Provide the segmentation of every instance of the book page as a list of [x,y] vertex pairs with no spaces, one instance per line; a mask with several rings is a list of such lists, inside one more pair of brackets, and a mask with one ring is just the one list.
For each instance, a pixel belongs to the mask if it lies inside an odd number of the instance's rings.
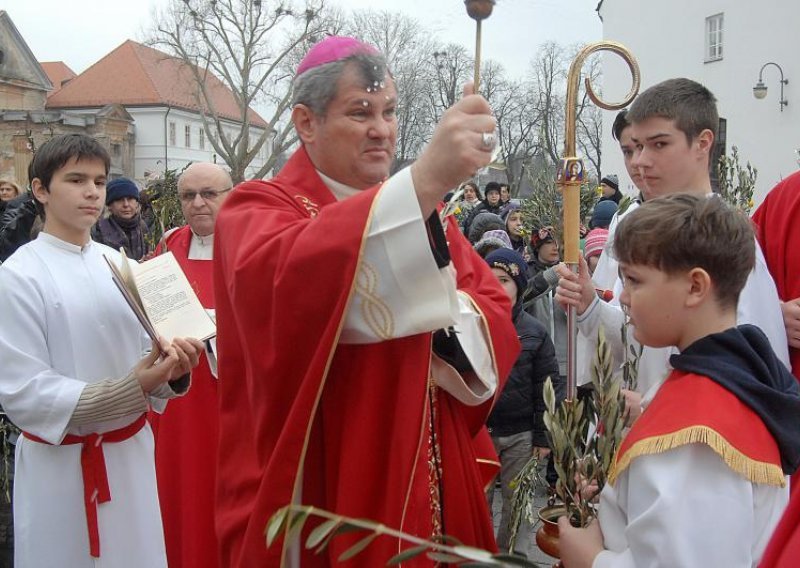
[[111,271],[113,281],[136,316],[138,320],[154,343],[158,344],[158,334],[153,327],[146,314],[137,293],[135,297],[128,284],[133,282],[133,277],[128,268],[128,279],[125,278],[119,268],[108,257],[103,256]]
[[176,337],[190,337],[203,340],[216,336],[216,325],[206,312],[177,261],[170,251],[140,264],[129,263],[144,310],[153,326],[164,339],[171,341]]

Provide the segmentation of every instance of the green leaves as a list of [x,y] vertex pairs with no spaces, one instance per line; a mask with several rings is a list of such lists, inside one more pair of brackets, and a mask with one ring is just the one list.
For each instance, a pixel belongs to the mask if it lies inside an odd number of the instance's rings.
[[513,565],[534,568],[536,564],[523,560],[514,558],[514,561],[502,560],[504,556],[494,555],[488,551],[463,545],[455,538],[443,535],[435,540],[426,540],[366,519],[357,519],[339,515],[310,506],[290,505],[277,510],[269,520],[265,529],[267,547],[274,545],[282,531],[288,541],[299,537],[308,518],[315,517],[324,519],[321,523],[311,530],[307,537],[304,545],[306,549],[313,549],[318,554],[323,552],[333,538],[346,533],[363,532],[358,540],[338,556],[337,562],[344,562],[359,555],[376,539],[381,536],[386,536],[410,543],[413,545],[387,560],[387,566],[395,566],[424,554],[429,558],[438,562],[463,566],[494,566]]

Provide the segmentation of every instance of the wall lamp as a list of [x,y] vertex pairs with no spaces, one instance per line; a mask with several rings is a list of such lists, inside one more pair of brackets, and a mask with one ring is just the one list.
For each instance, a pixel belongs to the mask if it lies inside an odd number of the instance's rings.
[[781,113],[784,106],[788,105],[788,101],[784,97],[784,85],[788,85],[788,79],[785,79],[782,68],[777,63],[769,62],[763,65],[759,73],[758,81],[753,88],[753,93],[756,99],[763,99],[766,97],[768,90],[767,86],[763,83],[763,72],[766,67],[772,65],[776,67],[780,73],[780,99],[779,101]]

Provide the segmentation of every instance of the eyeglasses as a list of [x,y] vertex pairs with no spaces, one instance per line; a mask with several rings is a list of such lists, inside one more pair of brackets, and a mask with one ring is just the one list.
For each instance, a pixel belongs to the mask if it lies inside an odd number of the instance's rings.
[[192,203],[198,195],[205,201],[214,201],[222,194],[234,189],[230,187],[223,190],[203,190],[198,192],[194,191],[189,191],[177,194],[180,200],[185,203]]

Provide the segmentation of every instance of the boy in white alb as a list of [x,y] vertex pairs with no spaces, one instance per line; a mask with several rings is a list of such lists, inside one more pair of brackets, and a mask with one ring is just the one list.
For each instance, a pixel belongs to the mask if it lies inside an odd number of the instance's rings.
[[0,269],[0,305],[4,306],[0,329],[0,403],[12,421],[24,431],[17,446],[14,496],[15,566],[29,568],[134,568],[167,566],[156,489],[152,434],[143,416],[150,406],[162,411],[168,399],[188,389],[188,372],[197,364],[202,342],[192,339],[161,342],[162,359],[151,345],[137,320],[113,283],[104,256],[116,262],[120,253],[90,240],[90,230],[101,214],[110,160],[105,149],[90,136],[73,134],[55,137],[39,148],[32,165],[31,188],[47,219],[40,237],[17,250]]
[[559,520],[562,561],[567,568],[608,568],[705,567],[748,568],[756,566],[788,500],[788,477],[800,464],[800,387],[770,346],[767,336],[755,325],[737,325],[737,301],[755,262],[755,244],[748,217],[729,208],[719,197],[675,194],[647,201],[620,223],[613,243],[624,284],[619,303],[629,312],[637,342],[653,348],[675,347],[680,351],[669,359],[673,369],[619,447],[599,503],[598,520],[585,529],[571,528],[565,517]]

